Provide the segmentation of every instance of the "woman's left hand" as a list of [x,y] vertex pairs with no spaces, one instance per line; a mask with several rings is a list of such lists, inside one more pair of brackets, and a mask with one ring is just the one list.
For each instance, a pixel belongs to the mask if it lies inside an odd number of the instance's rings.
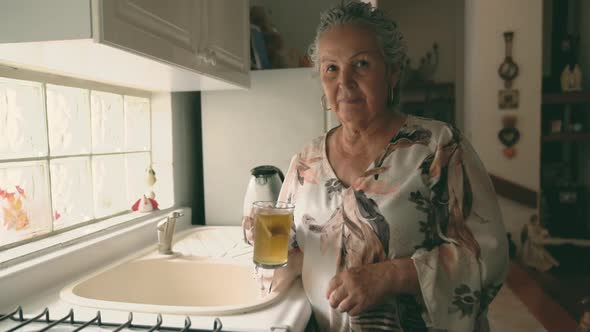
[[328,286],[326,295],[329,302],[332,307],[342,312],[348,312],[350,316],[355,316],[381,303],[387,298],[402,292],[415,293],[419,292],[419,287],[416,270],[412,261],[410,258],[400,258],[377,263],[354,267],[339,273],[333,277]]

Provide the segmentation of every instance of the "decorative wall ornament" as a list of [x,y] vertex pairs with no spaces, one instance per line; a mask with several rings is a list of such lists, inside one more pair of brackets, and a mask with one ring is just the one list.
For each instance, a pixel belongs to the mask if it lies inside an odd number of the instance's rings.
[[498,69],[498,74],[504,81],[505,89],[499,91],[498,97],[499,109],[514,109],[519,107],[519,91],[511,88],[513,81],[519,74],[519,68],[512,58],[512,47],[514,32],[508,31],[503,33],[505,44],[505,57]]
[[504,110],[505,109],[514,109],[518,108],[519,104],[519,91],[516,89],[512,89],[508,88],[499,91],[498,98],[499,108]]
[[517,117],[514,115],[507,115],[502,118],[503,127],[498,134],[498,138],[505,147],[503,150],[503,154],[508,158],[513,158],[516,154],[516,148],[513,146],[520,140],[520,132],[516,127]]
[[519,72],[519,68],[517,64],[513,61],[512,56],[512,47],[514,32],[508,31],[504,33],[505,49],[505,59],[498,68],[498,72],[500,76],[504,81],[511,82],[517,77]]

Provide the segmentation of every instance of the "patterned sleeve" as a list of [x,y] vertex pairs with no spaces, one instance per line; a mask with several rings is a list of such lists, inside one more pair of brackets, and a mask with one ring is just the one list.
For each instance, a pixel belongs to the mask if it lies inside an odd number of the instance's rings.
[[507,274],[508,264],[507,240],[496,196],[487,172],[471,146],[458,131],[452,128],[446,128],[443,133],[433,155],[424,162],[428,164],[424,171],[431,190],[430,202],[432,207],[432,216],[438,228],[436,245],[431,248],[420,248],[412,256],[418,275],[424,307],[423,317],[428,327],[435,329],[458,331],[475,331],[486,330],[487,322],[487,307],[500,289]]
[[[285,176],[281,189],[278,200],[286,203],[296,204],[296,196],[297,190],[299,186],[299,175],[297,166],[299,161],[298,155],[294,155],[291,160],[290,165]],[[296,238],[296,229],[294,221],[291,226],[290,238],[289,245],[289,251],[295,248],[299,248]]]

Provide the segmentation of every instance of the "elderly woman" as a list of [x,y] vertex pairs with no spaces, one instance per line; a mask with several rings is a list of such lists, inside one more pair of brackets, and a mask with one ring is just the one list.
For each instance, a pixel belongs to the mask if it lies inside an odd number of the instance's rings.
[[396,25],[380,11],[365,3],[347,2],[323,12],[310,53],[323,86],[322,106],[336,115],[341,125],[312,141],[293,157],[278,199],[295,204],[293,233],[288,266],[275,272],[275,279],[283,281],[300,275],[319,328],[324,331],[363,331],[367,330],[406,331],[446,330],[453,331],[485,331],[489,329],[486,315],[488,306],[501,287],[507,273],[508,253],[505,233],[496,197],[484,167],[469,144],[457,130],[445,123],[403,114],[399,110],[399,80],[405,58],[404,41]]

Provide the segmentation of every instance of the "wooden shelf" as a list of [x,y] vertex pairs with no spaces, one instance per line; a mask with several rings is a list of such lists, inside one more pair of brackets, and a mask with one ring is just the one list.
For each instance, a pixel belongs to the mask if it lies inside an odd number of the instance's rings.
[[543,94],[542,99],[542,104],[548,105],[549,104],[577,104],[590,103],[590,93],[586,92],[565,92],[563,93],[551,93]]
[[563,133],[546,135],[542,137],[542,141],[544,142],[565,141],[581,141],[590,140],[590,132],[582,132],[578,133]]

